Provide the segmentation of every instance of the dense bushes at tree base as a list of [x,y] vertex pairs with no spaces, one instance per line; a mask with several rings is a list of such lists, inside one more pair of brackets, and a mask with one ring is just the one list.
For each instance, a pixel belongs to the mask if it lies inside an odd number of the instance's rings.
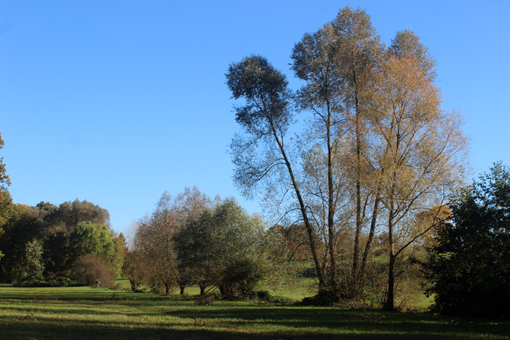
[[30,281],[19,284],[13,285],[15,286],[28,287],[66,287],[73,286],[77,285],[77,282],[67,277],[59,277],[54,279],[48,280],[42,280]]
[[301,305],[306,306],[331,306],[337,304],[341,301],[339,293],[337,290],[323,290],[318,293],[314,296],[305,298],[301,301]]

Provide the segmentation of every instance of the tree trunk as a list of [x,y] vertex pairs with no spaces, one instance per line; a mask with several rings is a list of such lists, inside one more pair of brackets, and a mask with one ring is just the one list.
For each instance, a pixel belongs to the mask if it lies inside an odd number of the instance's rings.
[[387,295],[385,303],[385,310],[392,311],[394,310],[394,285],[395,279],[394,277],[395,259],[393,229],[394,210],[393,209],[393,197],[390,196],[390,204],[388,224],[388,237],[389,255],[388,278],[388,286]]
[[[332,147],[331,142],[331,115],[329,112],[328,116],[327,127],[327,135],[328,157],[328,242],[330,257],[330,269],[329,278],[330,282],[329,285],[331,289],[336,290],[338,287],[338,282],[336,260],[336,256],[334,246],[335,241],[334,222],[335,207],[334,206],[334,196],[333,173]],[[329,111],[329,103],[328,106],[328,113]]]
[[138,290],[138,286],[135,279],[129,279],[131,286],[131,290],[134,292]]
[[395,280],[394,276],[395,262],[395,257],[392,253],[392,251],[390,251],[390,258],[388,276],[388,290],[385,305],[385,310],[392,311],[395,309],[394,304],[394,286]]
[[207,285],[203,284],[201,284],[199,285],[200,289],[200,294],[201,296],[205,295],[205,291],[207,287]]
[[180,285],[180,295],[183,296],[185,295],[185,290],[186,286],[182,285]]
[[317,253],[317,248],[315,242],[315,234],[307,215],[306,208],[296,179],[290,162],[285,151],[282,141],[279,140],[278,134],[274,125],[270,119],[271,129],[274,137],[278,145],[288,171],[292,184],[293,188],[298,200],[300,209],[307,232],[309,237],[310,245],[315,267],[319,282],[319,291],[323,291],[327,289],[323,271],[321,268]]
[[359,272],[357,276],[358,281],[357,288],[358,288],[355,293],[358,298],[363,292],[363,282],[365,274],[367,261],[368,261],[368,257],[375,232],[375,226],[376,228],[380,199],[378,192],[376,195],[369,233],[368,239],[366,243],[365,248],[363,255]]
[[356,155],[356,224],[354,245],[353,254],[352,277],[352,288],[354,293],[358,292],[359,284],[359,272],[358,268],[359,264],[359,246],[360,248],[359,240],[363,223],[361,213],[362,210],[361,197],[361,132],[359,119],[360,114],[358,94],[358,86],[356,83],[356,72],[353,70],[353,77],[355,89],[354,95],[355,103],[355,121]]

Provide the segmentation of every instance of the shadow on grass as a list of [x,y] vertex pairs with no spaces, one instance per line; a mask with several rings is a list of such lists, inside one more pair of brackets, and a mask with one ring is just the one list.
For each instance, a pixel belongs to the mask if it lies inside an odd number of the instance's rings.
[[347,311],[328,309],[261,308],[212,308],[208,310],[184,310],[167,312],[158,319],[152,319],[148,314],[138,314],[119,320],[109,321],[101,318],[94,320],[72,320],[46,316],[38,317],[37,312],[27,318],[19,318],[9,319],[3,316],[0,320],[0,338],[11,339],[168,339],[334,339],[451,339],[471,338],[478,339],[494,337],[501,339],[510,338],[508,323],[498,325],[492,324],[488,325],[480,324],[470,327],[459,327],[447,324],[445,320],[428,315],[404,315],[396,313],[389,315],[381,312],[367,313],[360,311]]
[[[380,334],[367,334],[374,333],[392,334],[390,338],[397,338],[402,335],[430,338],[437,338],[457,336],[462,337],[476,335],[483,337],[491,335],[510,339],[510,322],[495,322],[488,320],[469,321],[465,322],[423,313],[393,313],[380,311],[346,310],[331,308],[312,308],[286,307],[264,308],[239,308],[232,307],[221,309],[186,309],[174,310],[167,312],[168,315],[206,320],[221,319],[236,324],[258,323],[297,328],[339,330],[344,333],[355,332],[364,333],[364,337],[377,339]],[[345,335],[348,336],[359,337],[359,335]]]
[[470,335],[465,333],[453,334],[455,333],[441,334],[429,332],[420,332],[404,333],[398,330],[373,333],[365,332],[353,333],[354,329],[349,331],[336,333],[325,332],[320,329],[309,329],[266,331],[226,328],[208,329],[197,326],[191,329],[186,329],[157,325],[143,328],[135,324],[131,326],[106,323],[83,322],[67,325],[55,319],[47,319],[40,321],[20,321],[0,325],[0,333],[7,339],[73,339],[77,340],[86,339],[142,339],[146,340],[157,339],[295,339],[299,340],[310,339],[371,339],[375,340],[382,339],[452,339],[463,338]]
[[186,300],[175,296],[161,297],[149,294],[138,294],[96,289],[2,289],[0,291],[0,339],[194,339],[375,339],[459,339],[463,338],[484,339],[490,338],[510,339],[510,322],[501,322],[478,320],[472,323],[453,322],[449,319],[428,314],[392,313],[377,311],[347,310],[323,307],[273,306],[261,303],[233,303],[220,301],[208,306],[195,305],[192,300]]

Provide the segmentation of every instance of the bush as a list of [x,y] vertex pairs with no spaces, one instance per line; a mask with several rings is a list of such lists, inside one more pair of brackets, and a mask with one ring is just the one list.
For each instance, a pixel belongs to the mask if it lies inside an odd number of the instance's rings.
[[[124,286],[120,283],[117,283],[113,282],[109,285],[109,289],[114,290],[124,290]],[[128,290],[131,291],[131,289]]]
[[312,297],[306,297],[301,301],[301,305],[306,306],[332,306],[337,304],[341,301],[338,291],[332,290],[324,290]]
[[195,301],[195,304],[200,305],[211,305],[215,301],[215,297],[213,296],[204,296],[206,297],[201,297]]
[[74,271],[80,284],[91,286],[97,286],[105,288],[108,287],[115,278],[115,276],[108,268],[104,260],[100,258],[95,255],[86,255],[75,262],[73,266]]
[[435,302],[434,309],[441,314],[480,317],[501,317],[510,318],[510,228],[510,169],[497,162],[489,174],[481,176],[479,180],[464,190],[451,204],[453,215],[453,223],[446,223],[437,228],[437,245],[430,250],[430,263],[424,267],[429,270],[429,275],[432,285],[428,290],[428,294],[434,294]]
[[59,277],[54,279],[48,280],[41,280],[28,282],[24,284],[22,285],[24,286],[37,287],[65,287],[69,286],[76,285],[76,282],[71,279],[67,277]]

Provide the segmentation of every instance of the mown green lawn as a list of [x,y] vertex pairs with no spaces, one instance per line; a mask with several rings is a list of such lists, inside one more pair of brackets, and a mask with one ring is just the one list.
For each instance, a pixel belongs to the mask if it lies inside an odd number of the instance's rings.
[[465,320],[435,316],[427,313],[393,313],[320,307],[306,307],[291,305],[274,305],[269,303],[216,301],[210,305],[197,305],[193,297],[182,298],[178,296],[160,296],[147,293],[134,293],[86,287],[58,288],[22,288],[0,287],[0,339],[260,339],[264,338],[273,339],[510,339],[510,322],[493,320]]

